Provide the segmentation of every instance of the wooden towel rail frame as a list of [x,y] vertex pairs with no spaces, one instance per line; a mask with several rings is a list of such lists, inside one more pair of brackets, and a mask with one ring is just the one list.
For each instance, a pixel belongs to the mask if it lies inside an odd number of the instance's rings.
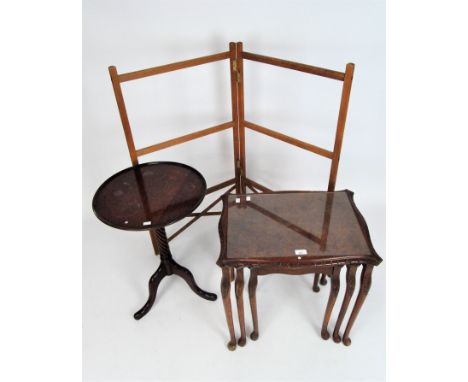
[[[133,166],[139,164],[139,157],[173,146],[177,145],[229,129],[233,131],[234,161],[234,178],[222,182],[207,189],[207,194],[232,186],[225,192],[245,193],[247,188],[256,193],[261,192],[273,191],[247,177],[245,147],[245,129],[247,128],[324,157],[330,159],[331,163],[328,186],[328,191],[334,191],[335,187],[348,108],[354,70],[354,63],[348,63],[344,72],[337,71],[243,51],[243,42],[230,42],[228,51],[188,60],[126,73],[119,74],[115,66],[110,66],[109,71],[122,124],[131,160]],[[229,59],[230,65],[232,120],[218,125],[152,145],[147,147],[136,149],[121,86],[121,83],[218,61]],[[328,150],[275,131],[246,120],[244,114],[244,76],[243,63],[244,59],[258,62],[337,80],[343,82],[333,151]],[[221,199],[221,195],[202,211],[191,214],[192,219],[169,237],[169,242],[200,218],[204,216],[220,215],[220,212],[209,212]],[[149,231],[156,254],[158,254],[157,239],[154,232]]]

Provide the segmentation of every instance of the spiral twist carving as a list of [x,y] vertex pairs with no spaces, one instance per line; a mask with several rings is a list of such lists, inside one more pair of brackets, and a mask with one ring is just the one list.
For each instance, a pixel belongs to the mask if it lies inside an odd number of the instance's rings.
[[162,228],[158,228],[156,231],[156,235],[158,243],[158,245],[161,256],[169,257],[172,255],[171,254],[167,237],[165,228],[163,226]]

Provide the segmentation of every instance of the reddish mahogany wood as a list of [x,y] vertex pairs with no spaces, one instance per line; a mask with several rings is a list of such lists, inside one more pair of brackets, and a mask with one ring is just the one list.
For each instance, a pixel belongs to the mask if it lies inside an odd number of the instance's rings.
[[[353,192],[347,190],[331,193],[323,191],[301,192],[281,192],[243,195],[239,194],[224,195],[221,223],[226,225],[225,248],[220,257],[220,261],[225,265],[237,266],[241,264],[245,266],[277,263],[327,265],[346,265],[351,261],[376,265],[381,262],[381,258],[377,255],[368,235],[368,229],[353,200]],[[307,249],[307,255],[300,257],[295,254],[296,249]],[[251,201],[245,200],[247,195]]]
[[230,336],[230,340],[227,346],[230,351],[235,350],[236,346],[236,339],[234,329],[234,325],[232,315],[232,308],[230,295],[231,283],[231,270],[227,267],[222,268],[221,291],[225,313],[228,325]]
[[339,333],[340,328],[347,310],[355,288],[355,278],[357,267],[357,265],[347,265],[346,284],[346,290],[341,309],[340,310],[333,334],[333,340],[338,344],[341,340]]
[[321,336],[324,340],[328,340],[330,336],[328,329],[328,325],[337,296],[339,292],[340,286],[340,277],[341,265],[333,267],[331,283],[330,294],[325,313],[324,320],[322,325]]
[[371,285],[371,278],[373,266],[365,263],[361,272],[361,283],[359,293],[356,300],[354,307],[352,311],[346,328],[343,337],[343,344],[347,346],[351,345],[351,340],[349,336],[351,329],[364,302],[370,289]]
[[[139,156],[179,144],[233,127],[233,136],[235,171],[235,188],[238,193],[245,193],[247,186],[254,192],[271,190],[246,177],[245,132],[246,126],[256,131],[328,158],[332,160],[330,171],[328,190],[334,192],[346,119],[354,68],[354,64],[347,64],[345,73],[243,51],[242,42],[230,43],[229,51],[129,73],[119,74],[114,66],[109,69],[131,159],[133,165],[137,165]],[[232,114],[232,121],[137,150],[134,144],[121,87],[121,83],[127,81],[226,59],[230,60]],[[243,58],[255,61],[343,81],[343,88],[333,151],[327,150],[246,121],[244,115],[244,87]],[[335,255],[330,265],[324,259],[317,257],[312,264],[309,260],[300,262],[297,267],[291,259],[282,260],[274,266],[267,263],[273,261],[273,257],[268,257],[257,261],[254,256],[241,266],[253,267],[258,262],[259,269],[253,273],[256,281],[257,274],[268,274],[268,272],[284,272],[285,268],[290,274],[302,274],[308,271],[316,274],[314,281],[314,290],[318,290],[319,276],[317,272],[323,272],[319,284],[326,285],[326,275],[331,275],[333,267],[340,266],[351,261],[360,262],[349,257],[344,260]],[[282,224],[303,237],[319,244],[320,250],[326,252],[328,240],[328,230],[331,213],[326,206],[321,235],[302,229],[300,225],[260,206],[255,210]],[[220,199],[199,213],[188,213],[195,217],[168,239],[176,237],[200,217],[210,215],[209,211]],[[159,246],[155,230],[151,230],[150,234],[156,254]],[[362,230],[368,232],[362,217],[354,206],[357,218],[360,222]],[[209,188],[210,193],[228,185],[229,181]],[[374,257],[374,263],[363,261],[364,264],[377,265],[380,260]],[[353,311],[359,311],[361,305],[357,304]],[[366,294],[360,294],[362,302]],[[371,279],[369,274],[365,280]]]
[[258,281],[257,276],[257,269],[251,269],[251,272],[248,285],[249,297],[253,322],[253,330],[250,337],[254,341],[258,339],[259,335],[258,319],[257,310],[256,293],[256,289]]
[[[340,312],[336,328],[333,332],[334,340],[337,341],[340,326],[345,316],[354,287],[353,278],[358,265],[363,264],[366,270],[382,261],[373,248],[365,221],[355,205],[352,191],[345,190],[334,192],[319,191],[315,192],[292,191],[251,194],[223,195],[223,210],[219,224],[221,249],[217,264],[224,269],[237,269],[237,273],[243,267],[250,267],[251,273],[248,288],[254,330],[251,335],[251,339],[257,339],[259,334],[256,295],[258,276],[276,273],[298,275],[315,273],[314,287],[318,287],[320,276],[324,279],[327,275],[331,277],[331,286],[330,295],[324,317],[321,334],[324,339],[329,339],[328,326],[339,290],[340,281],[339,277],[342,266],[348,266],[346,294]],[[350,318],[343,340],[344,344],[350,344],[349,333],[370,287],[370,270],[363,272],[363,286]],[[300,255],[295,254],[296,249],[306,249],[308,254]],[[244,323],[241,321],[241,337]],[[237,297],[239,307],[239,296],[238,292]]]
[[206,190],[206,183],[202,175],[196,170],[186,165],[172,162],[151,162],[128,168],[116,174],[103,183],[97,191],[93,199],[93,209],[97,217],[106,224],[119,229],[140,231],[145,230],[151,230],[151,238],[155,247],[159,251],[161,262],[158,268],[148,281],[149,297],[144,306],[133,317],[138,320],[148,313],[155,301],[158,288],[164,277],[174,274],[182,278],[197,295],[212,302],[218,297],[199,288],[189,270],[175,262],[172,256],[165,230],[165,226],[173,223],[190,214],[203,200]]
[[106,224],[119,229],[140,231],[164,227],[183,218],[192,212],[203,200],[206,190],[206,183],[202,175],[196,170],[186,165],[172,162],[150,162],[122,170],[104,182],[97,190],[92,203],[93,209],[97,217]]
[[243,293],[244,289],[244,271],[242,267],[236,270],[235,290],[237,306],[239,322],[240,330],[241,335],[238,341],[238,346],[244,346],[246,343],[246,335],[244,313]]

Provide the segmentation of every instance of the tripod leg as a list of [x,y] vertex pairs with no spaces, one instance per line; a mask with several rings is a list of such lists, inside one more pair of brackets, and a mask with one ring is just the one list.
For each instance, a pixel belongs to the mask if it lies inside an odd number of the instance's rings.
[[134,315],[134,317],[137,321],[147,314],[152,307],[154,303],[156,296],[158,287],[161,281],[167,274],[162,264],[161,264],[156,271],[151,277],[149,281],[149,296],[147,301],[143,307],[138,311]]
[[173,274],[175,274],[179,276],[186,281],[189,286],[192,290],[194,292],[199,296],[205,299],[210,301],[214,301],[217,299],[217,295],[212,293],[207,292],[201,289],[197,284],[191,272],[186,268],[172,261],[171,265]]

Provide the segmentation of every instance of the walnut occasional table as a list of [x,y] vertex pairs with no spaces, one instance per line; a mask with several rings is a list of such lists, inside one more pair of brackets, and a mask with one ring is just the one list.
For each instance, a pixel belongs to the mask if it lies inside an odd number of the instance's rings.
[[[360,289],[343,336],[343,342],[346,346],[351,344],[349,333],[370,289],[372,268],[382,261],[373,248],[366,223],[355,205],[352,191],[345,190],[334,192],[277,192],[240,195],[223,195],[223,211],[220,219],[219,228],[221,251],[217,263],[222,269],[221,291],[230,335],[228,348],[233,351],[236,347],[236,339],[234,329],[230,296],[231,283],[235,277],[235,292],[238,310],[240,330],[239,346],[245,345],[246,341],[243,298],[244,279],[243,268],[250,268],[250,278],[248,288],[253,321],[252,341],[259,337],[256,296],[257,276],[278,273],[300,275],[311,273],[315,274],[313,291],[319,291],[318,278],[320,274],[331,277],[330,294],[323,321],[321,335],[324,340],[329,339],[328,325],[340,286],[340,271],[343,266],[347,267],[345,295],[333,333],[334,342],[341,342],[339,331],[355,288],[355,279],[358,266],[362,265]],[[322,278],[322,285],[326,284],[326,279]]]
[[186,165],[173,162],[151,162],[128,168],[114,175],[103,183],[96,192],[92,204],[96,216],[104,223],[115,228],[134,231],[153,230],[155,235],[160,254],[161,263],[156,271],[149,280],[149,296],[147,302],[139,311],[134,314],[134,318],[138,320],[148,313],[154,303],[158,287],[164,277],[174,274],[183,278],[194,292],[202,298],[212,301],[216,300],[216,294],[206,292],[198,287],[191,272],[174,261],[169,246],[166,234],[165,227],[189,215],[202,201],[206,192],[206,182],[202,175],[196,170]]

